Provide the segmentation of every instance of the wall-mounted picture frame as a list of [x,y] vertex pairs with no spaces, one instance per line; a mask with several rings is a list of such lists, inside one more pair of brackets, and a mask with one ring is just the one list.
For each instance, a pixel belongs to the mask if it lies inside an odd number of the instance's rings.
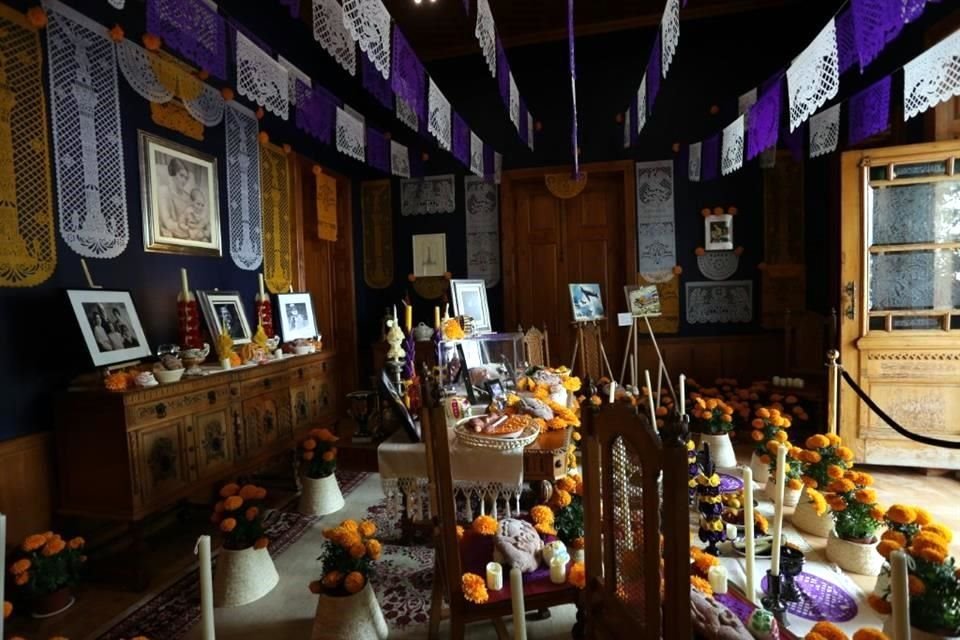
[[652,317],[661,315],[661,310],[659,292],[656,285],[626,285],[624,289],[627,302],[627,307],[630,313],[634,317]]
[[121,290],[86,289],[82,290],[67,290],[68,298],[77,320],[86,346],[94,366],[104,366],[137,360],[152,355],[130,292]]
[[589,322],[604,319],[605,315],[599,283],[570,283],[569,291],[574,322]]
[[492,329],[486,294],[485,280],[459,280],[455,279],[450,281],[454,315],[472,317],[475,333],[490,333]]
[[277,304],[280,320],[281,335],[283,342],[292,342],[299,339],[312,339],[318,335],[311,293],[286,293],[277,295]]
[[251,342],[252,334],[243,303],[239,293],[235,291],[197,291],[197,296],[212,339],[220,335],[222,329],[226,328],[235,345],[245,344]]
[[417,277],[432,277],[443,276],[447,270],[445,234],[441,233],[434,234],[420,234],[412,236],[413,252],[413,274]]
[[705,249],[709,251],[716,250],[731,250],[734,248],[733,229],[733,216],[728,214],[721,215],[711,215],[705,217]]
[[138,135],[143,219],[144,249],[149,252],[218,256],[222,256],[220,222],[217,158],[140,130]]

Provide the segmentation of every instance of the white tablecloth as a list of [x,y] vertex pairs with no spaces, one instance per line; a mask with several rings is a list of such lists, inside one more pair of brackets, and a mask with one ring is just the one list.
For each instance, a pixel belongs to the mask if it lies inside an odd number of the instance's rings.
[[[523,482],[523,449],[502,451],[465,446],[456,439],[452,428],[448,428],[454,491],[465,498],[464,517],[471,521],[474,516],[471,496],[479,500],[480,514],[487,513],[488,501],[492,511],[508,515],[519,510],[519,499]],[[425,443],[410,443],[406,433],[400,429],[378,447],[378,464],[383,490],[386,496],[389,515],[394,518],[404,506],[409,519],[417,520],[433,517],[429,497]]]

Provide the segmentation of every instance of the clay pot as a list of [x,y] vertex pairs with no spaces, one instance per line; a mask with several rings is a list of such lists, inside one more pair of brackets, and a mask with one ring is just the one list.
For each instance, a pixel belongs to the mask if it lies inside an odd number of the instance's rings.
[[870,543],[846,540],[839,538],[834,531],[831,531],[827,541],[826,554],[828,560],[835,563],[843,570],[862,575],[876,576],[880,573],[884,560],[882,556],[876,550],[877,542],[876,538]]
[[31,603],[31,617],[39,619],[53,617],[69,609],[75,602],[75,598],[70,587],[63,587],[55,591],[36,597]]
[[817,536],[827,538],[833,529],[834,523],[831,513],[829,509],[822,515],[817,515],[812,501],[805,497],[802,497],[794,512],[791,520],[794,526],[800,530]]
[[271,591],[279,583],[279,576],[267,548],[259,549],[250,547],[240,550],[221,549],[217,561],[214,573],[214,603],[216,607],[232,607],[244,605],[257,600]]
[[363,589],[355,594],[338,597],[320,593],[310,640],[340,640],[346,638],[369,640],[386,640],[388,636],[388,627],[373,589],[367,581]]
[[701,448],[705,444],[709,445],[711,459],[717,469],[733,468],[737,466],[737,463],[732,442],[728,434],[700,434],[700,441]]
[[302,491],[298,511],[304,515],[323,516],[339,511],[345,504],[342,494],[334,474],[318,479],[302,477]]

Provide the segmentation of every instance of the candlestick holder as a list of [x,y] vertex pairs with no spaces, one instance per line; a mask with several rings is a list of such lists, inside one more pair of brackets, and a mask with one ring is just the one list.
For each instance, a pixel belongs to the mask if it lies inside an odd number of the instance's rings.
[[772,571],[767,570],[767,587],[765,591],[765,595],[761,598],[761,603],[764,608],[772,613],[781,627],[786,628],[789,626],[787,618],[787,606],[782,596],[782,575],[773,575]]
[[180,344],[183,348],[188,349],[202,348],[203,344],[200,331],[200,324],[198,304],[194,298],[189,300],[178,300],[177,304],[178,314],[178,325]]
[[797,602],[801,599],[801,594],[796,584],[795,579],[802,571],[804,564],[804,555],[800,550],[790,546],[781,546],[780,562],[781,574],[782,578],[781,583],[781,594],[783,599],[788,602]]

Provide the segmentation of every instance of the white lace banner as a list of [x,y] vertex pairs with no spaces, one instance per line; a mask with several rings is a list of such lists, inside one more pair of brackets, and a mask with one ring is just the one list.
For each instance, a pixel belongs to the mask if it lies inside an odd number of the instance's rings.
[[365,161],[365,125],[363,120],[359,119],[345,109],[337,107],[336,116],[336,147],[338,151],[361,162]]
[[905,121],[955,96],[960,95],[960,31],[957,31],[908,63],[904,67],[904,95],[903,112]]
[[[278,63],[287,70],[288,80],[288,99],[291,104],[296,105],[300,96],[299,94],[308,92],[312,87],[312,79],[304,72],[292,63],[282,56],[277,56]],[[300,81],[299,89],[296,81]]]
[[532,115],[528,110],[527,115],[527,143],[530,150],[533,151],[535,146],[535,141],[534,137],[535,131],[535,122]]
[[345,70],[351,75],[356,76],[356,45],[345,25],[342,8],[337,0],[313,0],[313,30],[314,38],[329,55]]
[[636,128],[638,133],[642,132],[643,128],[645,127],[647,114],[646,77],[644,74],[637,92],[637,117]]
[[480,177],[466,176],[464,180],[464,189],[466,220],[467,277],[473,279],[483,279],[487,288],[495,286],[500,281],[500,251],[499,228],[498,186]]
[[498,152],[494,152],[494,180],[495,184],[500,184],[502,176],[502,155]]
[[745,117],[741,115],[729,125],[723,129],[721,153],[721,169],[722,175],[727,175],[741,168],[743,163],[744,151],[744,123]]
[[689,144],[688,173],[688,179],[692,182],[699,182],[701,174],[701,155],[702,143],[700,142]]
[[489,4],[489,0],[477,0],[477,19],[475,29],[475,35],[479,44],[489,71],[492,77],[496,77],[496,39],[494,19]]
[[406,101],[399,96],[395,96],[395,114],[400,121],[415,132],[419,132],[419,118],[415,112]]
[[509,74],[509,108],[510,118],[515,128],[519,131],[520,121],[520,96],[517,84],[511,71]]
[[722,323],[749,323],[753,317],[753,282],[749,281],[702,282],[687,282],[685,286],[686,312],[686,319],[689,324]]
[[230,254],[233,261],[240,269],[257,270],[263,261],[262,236],[262,211],[258,139],[258,120],[253,112],[235,101],[230,101],[225,108],[226,182],[230,241]]
[[700,272],[706,277],[712,280],[725,280],[734,275],[739,265],[739,257],[733,250],[728,251],[710,251],[701,256],[697,256],[697,262]]
[[471,172],[478,176],[484,176],[483,155],[483,142],[472,130],[470,133],[470,168]]
[[836,150],[839,140],[841,103],[838,104],[812,116],[809,125],[809,157],[813,158],[830,153]]
[[448,152],[451,148],[451,112],[450,103],[430,77],[428,93],[428,130],[437,140],[440,146]]
[[675,54],[680,34],[680,0],[667,0],[661,22],[661,73],[663,78],[666,78],[668,70]]
[[793,62],[787,70],[787,78],[789,97],[790,129],[791,133],[829,100],[836,96],[839,88],[839,66],[835,22],[832,18],[817,37]]
[[96,258],[112,258],[122,254],[130,240],[127,209],[121,123],[115,46],[106,28],[55,0],[45,0],[43,5],[48,14],[47,38],[51,112],[60,230],[66,244],[81,256]]
[[754,88],[738,97],[738,114],[744,114],[757,102],[758,96],[757,88]]
[[638,272],[656,272],[670,270],[678,263],[676,256],[673,160],[663,160],[659,161],[636,163],[636,195],[638,250]]
[[391,16],[381,0],[343,0],[343,24],[362,50],[382,75],[384,79],[390,79],[391,61]]
[[238,93],[248,98],[283,120],[288,119],[289,101],[289,83],[287,69],[275,60],[241,32],[236,30],[236,72]]
[[405,180],[401,181],[401,214],[405,216],[414,215],[449,213],[455,211],[455,176],[450,174]]
[[404,145],[394,140],[391,140],[391,173],[396,176],[409,178],[411,174],[409,153],[409,149]]

